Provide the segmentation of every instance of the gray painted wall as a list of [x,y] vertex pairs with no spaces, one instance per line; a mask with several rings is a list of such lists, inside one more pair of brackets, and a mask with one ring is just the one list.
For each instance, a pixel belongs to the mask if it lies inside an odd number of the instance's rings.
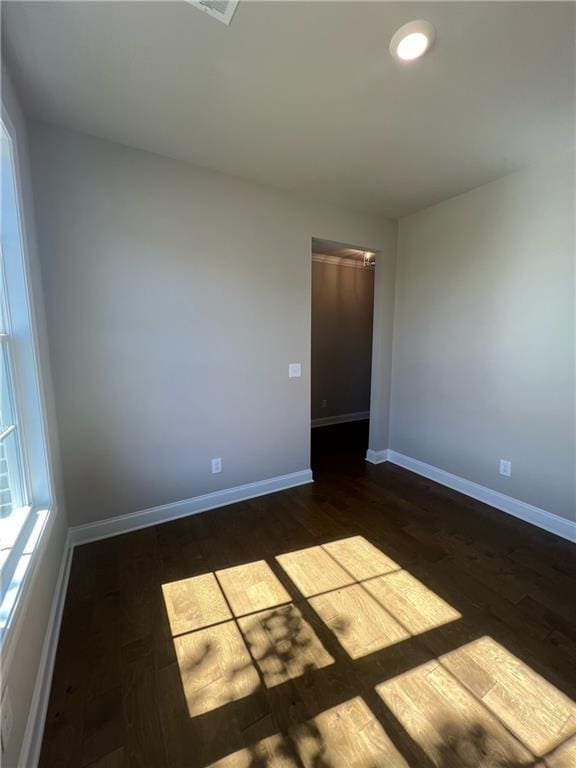
[[[391,411],[391,447],[395,450],[572,520],[576,517],[575,488],[575,303],[574,158],[570,156],[509,176],[399,221],[399,247],[394,326],[393,384]],[[505,478],[498,474],[499,458],[512,460],[512,478]]]
[[[59,129],[34,124],[30,133],[49,339],[71,524],[87,522],[309,467],[311,287],[310,250],[312,236],[355,244],[380,253],[375,271],[373,376],[370,448],[391,448],[569,518],[574,518],[574,202],[573,157],[507,177],[401,221],[398,265],[395,260],[396,224],[300,200],[263,187]],[[34,581],[22,613],[17,652],[2,672],[13,696],[15,727],[4,762],[14,764],[24,730],[64,542],[66,524],[56,466],[57,513],[38,560]],[[512,479],[497,476],[498,458],[513,460]],[[25,127],[15,105],[20,155],[25,158]],[[287,364],[302,361],[303,378],[288,380]],[[210,476],[209,459],[223,456],[224,473]],[[42,302],[37,270],[32,272],[38,318]],[[388,412],[394,312],[392,419]],[[56,428],[51,420],[50,439],[57,464]],[[49,362],[43,353],[43,374],[49,385]],[[34,234],[28,215],[26,223],[31,243]]]
[[398,228],[396,221],[389,235],[388,249],[394,253],[394,259],[382,258],[383,254],[377,254],[374,279],[374,309],[372,356],[372,382],[370,400],[370,419],[369,450],[380,451],[388,449],[389,441],[393,337],[396,261]]
[[[35,555],[35,560],[28,573],[14,619],[2,646],[2,692],[9,690],[13,713],[13,729],[2,758],[2,764],[8,768],[17,765],[28,719],[41,656],[46,634],[54,592],[64,551],[67,527],[67,520],[63,503],[58,441],[52,391],[39,263],[37,257],[34,216],[28,153],[28,136],[24,119],[7,71],[2,63],[2,106],[16,133],[15,150],[23,203],[22,218],[26,246],[29,286],[32,294],[33,312],[37,335],[36,343],[41,365],[40,375],[44,401],[49,456],[51,465],[51,512],[41,541]],[[36,480],[32,478],[34,492],[41,494],[44,501],[47,491],[45,484],[41,491]]]
[[[381,253],[382,274],[394,269],[395,223],[307,202],[268,188],[103,141],[41,125],[32,126],[32,156],[48,322],[67,501],[71,525],[90,522],[309,467],[311,283],[310,257],[312,236],[355,244]],[[388,404],[383,383],[378,429],[387,430]],[[288,362],[302,362],[302,379],[287,379]],[[223,457],[223,474],[210,475],[210,457]],[[384,335],[392,335],[391,306]]]
[[[369,411],[370,397],[374,279],[374,268],[353,267],[324,262],[312,261],[312,419]],[[322,409],[322,400],[327,400],[327,406]]]

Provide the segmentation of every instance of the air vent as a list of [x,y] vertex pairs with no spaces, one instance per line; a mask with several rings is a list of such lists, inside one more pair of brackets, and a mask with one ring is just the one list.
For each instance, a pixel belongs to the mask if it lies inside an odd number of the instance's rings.
[[192,5],[229,26],[239,0],[186,0]]

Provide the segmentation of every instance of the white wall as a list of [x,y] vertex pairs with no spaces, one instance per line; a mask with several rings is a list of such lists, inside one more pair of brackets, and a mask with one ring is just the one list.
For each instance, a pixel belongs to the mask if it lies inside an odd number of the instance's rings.
[[[311,237],[352,243],[380,253],[375,275],[373,378],[370,447],[374,450],[393,449],[561,515],[574,518],[574,185],[571,158],[502,179],[400,221],[398,266],[395,265],[396,223],[309,203],[261,186],[55,128],[35,124],[30,131],[42,268],[66,492],[72,524],[101,519],[304,468],[309,466]],[[16,723],[5,764],[16,758],[23,732],[64,540],[66,519],[60,510],[45,546],[22,624],[22,642],[4,675],[12,691]],[[505,480],[496,474],[500,457],[513,461],[513,477]],[[303,379],[287,379],[287,363],[302,361]],[[223,475],[209,474],[209,458],[216,455],[224,458]],[[21,153],[25,159],[25,127],[14,105]],[[388,413],[394,313],[392,412]],[[41,310],[41,297],[35,280],[35,302]]]
[[391,383],[393,359],[393,334],[398,225],[395,221],[389,232],[386,252],[394,253],[394,258],[383,258],[378,254],[375,267],[374,286],[372,369],[370,404],[370,420],[369,451],[386,451],[389,445],[391,394]]
[[[40,480],[37,468],[32,466],[32,491],[44,501],[48,493],[52,498],[51,513],[32,565],[29,569],[21,598],[15,612],[14,619],[2,647],[2,692],[9,691],[12,705],[14,723],[11,735],[2,758],[2,765],[9,767],[17,764],[29,715],[43,647],[47,631],[52,601],[64,550],[67,527],[67,521],[63,504],[58,442],[54,413],[50,369],[45,332],[45,324],[39,264],[37,258],[33,205],[28,158],[28,139],[25,122],[7,72],[2,64],[2,96],[3,116],[9,120],[15,132],[15,152],[23,203],[22,218],[26,248],[26,257],[37,337],[37,351],[41,368],[40,373],[44,404],[51,469],[51,488],[49,492],[44,481]],[[28,435],[39,430],[37,426],[26,431]]]
[[[42,262],[67,501],[72,525],[119,515],[221,489],[309,468],[311,237],[354,243],[381,253],[382,274],[394,268],[395,225],[382,219],[323,207],[251,183],[103,141],[41,125],[32,126],[32,154]],[[287,379],[288,362],[303,362],[302,379]],[[210,457],[222,456],[225,470],[219,475],[210,475]],[[387,427],[388,405],[383,386],[379,417]]]
[[[572,520],[576,517],[575,486],[575,306],[574,157],[566,156],[539,167],[514,174],[400,220],[394,328],[393,385],[391,412],[391,448],[404,454]],[[502,478],[498,473],[499,458],[512,460],[512,478]]]
[[[369,411],[370,400],[374,283],[374,269],[355,264],[351,266],[343,260],[339,264],[312,260],[312,419]],[[328,404],[322,408],[323,399]]]

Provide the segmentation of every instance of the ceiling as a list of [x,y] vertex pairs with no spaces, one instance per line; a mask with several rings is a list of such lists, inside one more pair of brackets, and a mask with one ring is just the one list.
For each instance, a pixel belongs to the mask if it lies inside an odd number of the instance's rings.
[[316,238],[312,238],[312,252],[317,255],[330,256],[342,259],[350,259],[356,261],[362,261],[365,253],[371,253],[373,256],[373,252],[368,252],[356,247],[347,245],[333,241]]
[[[398,217],[474,187],[573,145],[575,124],[574,3],[423,2],[240,2],[229,28],[185,2],[18,2],[2,2],[4,53],[31,117],[352,208]],[[387,53],[390,37],[401,24],[421,17],[435,24],[437,35],[435,46],[421,61],[402,66]]]

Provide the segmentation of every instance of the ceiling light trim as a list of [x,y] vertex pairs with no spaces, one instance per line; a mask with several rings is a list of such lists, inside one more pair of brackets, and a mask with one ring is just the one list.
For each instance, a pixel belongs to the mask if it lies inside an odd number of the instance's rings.
[[[425,20],[414,20],[403,25],[395,32],[391,39],[389,47],[390,52],[394,59],[403,65],[406,65],[418,60],[432,49],[436,36],[436,32],[434,26],[429,22]],[[421,41],[424,45],[418,45]]]

